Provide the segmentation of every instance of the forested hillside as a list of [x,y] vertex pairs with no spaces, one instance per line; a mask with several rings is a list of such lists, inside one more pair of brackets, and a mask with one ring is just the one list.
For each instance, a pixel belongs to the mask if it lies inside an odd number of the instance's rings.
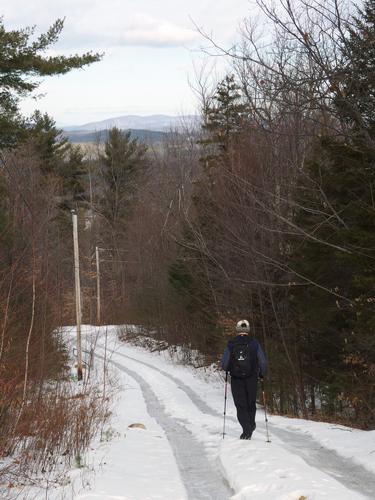
[[[374,428],[374,197],[374,76],[375,2],[367,0],[363,11],[348,12],[336,2],[287,2],[275,10],[269,2],[258,2],[268,20],[267,44],[259,38],[256,27],[247,20],[243,27],[241,44],[228,52],[210,40],[212,51],[228,58],[228,74],[210,91],[204,77],[195,87],[200,89],[204,129],[177,135],[166,144],[162,155],[147,155],[147,170],[138,166],[137,194],[126,188],[129,211],[107,217],[109,231],[100,244],[117,250],[104,252],[106,279],[106,321],[132,321],[154,327],[162,339],[185,346],[198,349],[207,355],[207,362],[217,361],[237,318],[249,318],[252,329],[265,346],[270,364],[268,384],[273,412],[344,421],[365,428]],[[120,180],[118,185],[105,187],[112,190],[111,201],[122,188]],[[102,202],[99,195],[94,203],[98,208]]]
[[[56,332],[57,326],[75,323],[75,309],[71,209],[78,213],[83,315],[83,322],[107,324],[135,323],[153,332],[157,339],[182,347],[188,364],[193,349],[203,354],[207,364],[218,361],[237,320],[246,317],[270,359],[267,386],[270,409],[276,413],[336,421],[368,429],[375,429],[375,199],[375,0],[367,0],[362,10],[343,8],[339,2],[281,2],[276,10],[269,1],[257,0],[267,21],[267,36],[263,40],[250,20],[244,21],[239,44],[228,51],[202,32],[206,45],[227,60],[227,73],[211,87],[204,75],[198,82],[203,127],[168,132],[156,149],[113,127],[103,143],[86,150],[64,140],[52,117],[36,111],[30,118],[19,113],[19,100],[38,88],[36,78],[62,74],[98,61],[102,55],[45,56],[44,51],[58,39],[64,25],[61,20],[37,38],[29,28],[8,32],[0,22],[0,352],[0,456],[8,456],[17,450],[39,449],[36,462],[47,468],[50,449],[78,457],[97,423],[105,419],[106,405],[95,404],[100,397],[88,387],[83,397],[75,397],[67,381],[67,354]],[[99,254],[101,286],[101,315],[97,309],[96,246]],[[87,418],[87,427],[70,428],[79,416]]]
[[[73,144],[101,143],[108,139],[109,129],[104,129],[100,130],[84,130],[74,131],[67,130],[63,131],[63,135]],[[131,133],[132,137],[136,138],[140,141],[149,143],[150,144],[157,144],[163,140],[167,134],[167,132],[137,129],[128,129]]]

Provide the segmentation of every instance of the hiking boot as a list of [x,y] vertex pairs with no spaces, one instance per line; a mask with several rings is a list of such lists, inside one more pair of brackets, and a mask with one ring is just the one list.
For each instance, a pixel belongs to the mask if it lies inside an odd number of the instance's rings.
[[243,440],[251,440],[252,433],[245,433],[245,432],[241,434],[240,439]]

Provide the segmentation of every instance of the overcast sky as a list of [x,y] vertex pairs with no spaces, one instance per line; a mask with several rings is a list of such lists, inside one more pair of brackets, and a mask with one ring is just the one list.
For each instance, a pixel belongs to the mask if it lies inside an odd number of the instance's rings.
[[238,26],[242,19],[255,13],[254,2],[249,0],[63,0],[0,0],[1,12],[6,29],[36,25],[38,33],[46,29],[58,17],[65,17],[65,28],[54,50],[66,54],[90,50],[105,52],[103,60],[83,70],[76,70],[67,75],[46,79],[38,90],[45,96],[37,101],[27,100],[21,107],[27,114],[36,108],[49,112],[60,124],[81,124],[124,114],[136,114],[143,115],[161,113],[178,115],[195,112],[196,102],[188,83],[188,77],[193,78],[193,60],[197,62],[202,56],[197,49],[206,43],[195,30],[194,22],[212,34],[222,44],[228,46],[237,38]]

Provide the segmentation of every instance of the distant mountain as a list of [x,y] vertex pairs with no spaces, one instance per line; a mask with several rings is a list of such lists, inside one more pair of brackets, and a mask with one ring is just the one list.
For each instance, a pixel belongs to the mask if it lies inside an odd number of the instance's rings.
[[128,115],[118,117],[107,119],[101,121],[84,124],[80,126],[69,126],[63,127],[63,130],[67,132],[78,131],[88,131],[105,130],[115,126],[121,129],[143,130],[156,131],[167,131],[172,128],[181,128],[184,124],[191,125],[199,123],[199,115],[172,116],[168,115],[152,115],[148,116]]
[[[71,143],[94,143],[99,139],[102,143],[107,140],[108,136],[108,128],[101,130],[64,130],[63,135],[68,138]],[[156,131],[148,130],[134,130],[130,130],[132,138],[137,138],[139,141],[151,144],[162,141],[168,134],[167,132]]]

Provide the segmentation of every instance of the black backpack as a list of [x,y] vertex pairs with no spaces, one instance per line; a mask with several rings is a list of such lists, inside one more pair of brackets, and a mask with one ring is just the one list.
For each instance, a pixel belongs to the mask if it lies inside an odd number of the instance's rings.
[[256,374],[258,365],[257,358],[257,347],[256,342],[252,339],[246,337],[243,339],[236,339],[231,346],[231,353],[229,370],[232,377],[239,378],[248,378]]

